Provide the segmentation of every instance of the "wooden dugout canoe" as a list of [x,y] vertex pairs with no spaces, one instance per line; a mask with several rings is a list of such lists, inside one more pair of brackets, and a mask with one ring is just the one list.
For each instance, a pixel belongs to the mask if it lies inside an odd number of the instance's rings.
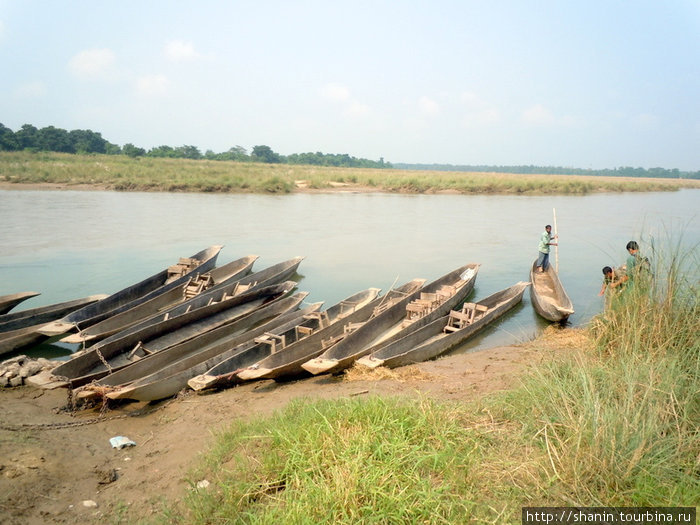
[[356,366],[371,368],[382,366],[390,368],[412,364],[435,358],[461,344],[502,316],[521,302],[525,289],[531,284],[527,282],[520,282],[510,287],[495,293],[478,302],[469,304],[468,309],[475,313],[473,320],[466,318],[469,314],[462,312],[452,312],[394,342],[382,346],[370,354],[357,360]]
[[[159,295],[136,305],[120,313],[111,316],[78,332],[67,336],[61,339],[62,342],[74,344],[87,343],[94,343],[152,316],[176,306],[197,295],[221,285],[227,284],[238,280],[249,274],[254,263],[258,256],[250,255],[231,262],[221,267],[215,268],[203,274],[199,274]],[[191,288],[193,295],[189,297]]]
[[46,324],[86,305],[97,301],[105,297],[104,295],[95,295],[84,298],[40,307],[22,312],[0,316],[0,355],[25,349],[47,340],[50,337],[37,331]]
[[[395,304],[388,310],[370,320],[355,331],[317,357],[303,364],[303,368],[314,375],[322,373],[337,373],[351,366],[358,359],[371,352],[380,344],[385,344],[404,336],[441,317],[462,303],[473,289],[479,266],[472,263],[458,268],[439,278]],[[412,306],[421,307],[421,301],[429,302],[423,311],[416,313]]]
[[64,316],[71,312],[102,299],[108,296],[101,294],[43,306],[11,313],[0,315],[0,332],[5,332],[31,326],[37,326],[51,322]]
[[[132,385],[152,384],[158,383],[158,391],[165,397],[173,395],[186,386],[187,379],[199,373],[193,370],[188,377],[183,374],[199,363],[220,355],[231,349],[304,314],[321,307],[317,304],[298,310],[299,306],[308,295],[307,291],[298,293],[272,302],[233,322],[217,328],[148,356],[98,380],[77,389],[75,393],[79,399],[114,393],[113,398],[121,398],[126,396],[118,394],[129,390]],[[179,374],[178,378],[172,377]]]
[[5,314],[13,309],[17,305],[23,301],[41,294],[38,292],[20,292],[18,293],[0,296],[0,314]]
[[319,310],[322,303],[315,303],[301,311],[293,311],[274,319],[260,328],[228,342],[211,346],[196,354],[178,361],[113,392],[108,392],[105,396],[111,399],[132,399],[142,401],[153,401],[172,396],[187,386],[192,378],[224,360],[246,366],[262,359],[275,350],[274,337],[295,330],[299,325],[305,322],[308,316]]
[[380,290],[376,288],[370,288],[352,295],[340,302],[317,314],[309,315],[295,325],[286,327],[273,332],[266,340],[257,341],[247,347],[234,352],[231,356],[225,359],[218,359],[196,377],[188,381],[188,385],[196,391],[212,388],[224,388],[242,382],[237,372],[262,360],[273,354],[284,354],[297,343],[302,342],[313,334],[328,328],[331,324],[340,322],[372,302],[377,298]]
[[296,257],[289,260],[276,264],[265,269],[248,275],[237,281],[221,284],[169,309],[164,310],[157,314],[142,320],[98,342],[97,346],[110,343],[115,340],[130,336],[132,334],[146,329],[150,326],[186,314],[214,303],[218,303],[224,300],[244,294],[248,294],[257,290],[281,283],[296,273],[297,269],[304,257]]
[[222,297],[220,301],[195,309],[181,315],[150,324],[141,329],[124,331],[121,337],[113,337],[103,340],[81,354],[55,368],[51,373],[59,380],[69,381],[73,389],[124,367],[139,359],[195,337],[208,331],[232,322],[248,314],[271,301],[281,299],[295,288],[296,284],[292,280],[283,283],[257,289],[232,297]]
[[58,335],[71,331],[75,331],[97,323],[110,316],[118,314],[167,291],[185,282],[194,274],[207,272],[214,267],[218,255],[223,246],[219,245],[214,245],[191,256],[181,261],[187,261],[169,267],[139,282],[122,289],[95,303],[84,307],[41,329],[42,334],[53,336]]
[[539,272],[536,267],[537,261],[535,261],[530,270],[530,278],[532,285],[530,292],[530,296],[532,304],[536,312],[542,317],[553,322],[565,322],[574,311],[573,305],[562,284],[555,269],[550,264],[545,272]]
[[319,355],[326,349],[341,340],[358,324],[368,321],[378,309],[388,309],[395,303],[403,300],[421,288],[426,281],[422,279],[414,279],[397,288],[390,290],[382,297],[377,297],[340,320],[332,321],[329,326],[292,345],[286,347],[284,351],[275,353],[255,364],[245,368],[236,374],[240,380],[266,379],[285,380],[311,375],[300,365]]

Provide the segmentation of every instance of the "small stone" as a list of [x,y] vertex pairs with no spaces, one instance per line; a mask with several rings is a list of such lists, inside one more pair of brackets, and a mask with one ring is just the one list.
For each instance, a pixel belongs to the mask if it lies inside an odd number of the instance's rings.
[[91,500],[84,500],[82,503],[84,507],[89,508],[96,508],[98,505],[95,501]]

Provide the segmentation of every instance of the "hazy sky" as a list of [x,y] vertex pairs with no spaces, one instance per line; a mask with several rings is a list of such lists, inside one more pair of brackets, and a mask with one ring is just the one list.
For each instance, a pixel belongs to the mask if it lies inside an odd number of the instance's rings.
[[506,165],[526,164],[594,168],[629,166],[700,170],[700,0],[476,0],[384,1],[380,0],[192,1],[0,0],[0,122],[16,132],[24,123],[68,129],[91,129],[115,144],[132,143],[140,147],[196,145],[201,151],[223,152],[233,146],[267,145],[280,154],[322,151],[391,162]]

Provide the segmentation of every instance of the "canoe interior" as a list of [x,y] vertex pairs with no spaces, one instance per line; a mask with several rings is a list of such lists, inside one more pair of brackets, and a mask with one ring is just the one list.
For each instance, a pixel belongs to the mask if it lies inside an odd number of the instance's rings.
[[76,324],[80,328],[99,322],[108,316],[119,313],[134,306],[136,301],[142,302],[181,284],[192,274],[205,272],[214,267],[218,255],[223,246],[214,245],[193,255],[189,258],[199,261],[198,266],[175,280],[168,281],[169,270],[167,268],[141,281],[114,293],[99,302],[89,305],[74,312],[63,318],[63,322]]
[[[375,317],[319,356],[314,363],[309,363],[303,367],[314,373],[329,372],[335,373],[351,365],[357,359],[373,351],[378,345],[388,343],[422,327],[447,313],[462,303],[473,289],[480,265],[472,263],[460,267],[416,290],[399,301],[386,311]],[[410,306],[420,302],[423,297],[435,297],[435,301],[422,312],[417,314],[412,311]]]
[[558,275],[554,268],[550,264],[545,272],[538,272],[535,261],[531,267],[530,276],[532,287],[530,291],[531,302],[537,313],[544,318],[553,322],[564,322],[574,311],[572,302],[562,285]]
[[277,324],[286,322],[290,317],[294,318],[301,315],[297,309],[308,293],[301,292],[265,306],[238,320],[206,332],[198,336],[170,347],[140,360],[120,370],[97,381],[98,386],[123,386],[140,380],[148,376],[166,374],[175,367],[179,368],[190,362],[189,366],[197,362],[218,354],[274,328]]
[[[153,341],[163,334],[171,341],[186,331],[190,337],[197,334],[197,330],[192,333],[193,324],[200,320],[207,321],[217,314],[228,311],[231,315],[226,322],[232,322],[236,315],[244,315],[247,303],[280,297],[287,294],[297,285],[290,281],[281,284],[263,288],[194,309],[177,316],[165,318],[158,322],[152,322],[142,327],[129,329],[103,340],[95,345],[88,351],[58,366],[54,371],[55,375],[73,380],[78,377],[104,372],[101,377],[109,371],[102,360],[110,361],[117,359],[123,361],[122,354],[131,352],[138,343],[154,345]],[[201,329],[201,325],[197,325],[197,329]],[[124,366],[123,362],[116,366]],[[76,380],[75,386],[80,386]],[[220,318],[215,322],[221,322]]]
[[[371,288],[349,297],[345,300],[356,304],[351,311],[345,313],[341,307],[328,309],[330,322],[328,326],[268,357],[241,371],[238,378],[245,379],[244,373],[253,374],[258,378],[285,379],[307,374],[301,367],[301,364],[323,352],[325,345],[341,337],[347,331],[346,327],[363,322],[370,318],[375,308],[381,304],[386,299],[378,296],[379,290],[375,288]],[[400,288],[399,293],[406,293],[410,290],[423,284],[424,280],[414,280]],[[265,370],[265,375],[257,375],[261,370]],[[332,312],[336,312],[336,317],[331,317]]]
[[419,362],[434,358],[452,349],[488,326],[522,301],[522,296],[530,283],[522,282],[495,293],[473,304],[477,313],[473,321],[459,328],[446,329],[447,325],[456,326],[450,322],[451,313],[446,315],[411,333],[402,338],[381,347],[360,360],[360,364],[372,367],[378,366],[395,367]]

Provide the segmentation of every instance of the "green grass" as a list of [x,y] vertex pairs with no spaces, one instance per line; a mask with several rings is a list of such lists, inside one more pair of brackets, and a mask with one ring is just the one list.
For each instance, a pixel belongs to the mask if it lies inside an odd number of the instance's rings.
[[367,400],[315,401],[297,401],[273,418],[249,424],[236,424],[227,432],[218,436],[218,443],[193,479],[205,477],[216,484],[216,491],[192,491],[187,499],[187,510],[182,514],[171,513],[167,520],[184,523],[390,523],[406,522],[456,523],[472,513],[472,504],[463,498],[464,494],[474,490],[471,473],[478,469],[479,450],[473,435],[464,431],[460,413],[427,400],[417,402],[394,398],[384,399],[375,397]]
[[[220,435],[197,471],[191,473],[192,489],[181,504],[174,504],[161,515],[160,522],[198,524],[221,523],[519,523],[522,506],[696,506],[700,500],[700,324],[697,249],[683,255],[674,250],[654,252],[654,278],[627,290],[606,312],[595,319],[585,338],[591,343],[539,364],[512,390],[463,403],[443,403],[426,399],[376,397],[334,401],[296,401],[273,417],[246,423],[237,422]],[[207,490],[193,488],[198,479],[213,482]]]
[[297,181],[305,181],[308,187],[321,190],[340,184],[370,188],[381,191],[408,193],[433,193],[438,192],[520,194],[584,194],[596,192],[645,191],[659,191],[674,190],[680,187],[700,187],[700,181],[684,179],[640,179],[561,175],[527,175],[488,173],[457,173],[453,172],[321,167],[315,166],[139,157],[135,158],[119,155],[77,155],[54,153],[0,152],[0,181],[16,183],[52,183],[68,185],[97,185],[120,191],[215,192],[289,193],[295,191]]

